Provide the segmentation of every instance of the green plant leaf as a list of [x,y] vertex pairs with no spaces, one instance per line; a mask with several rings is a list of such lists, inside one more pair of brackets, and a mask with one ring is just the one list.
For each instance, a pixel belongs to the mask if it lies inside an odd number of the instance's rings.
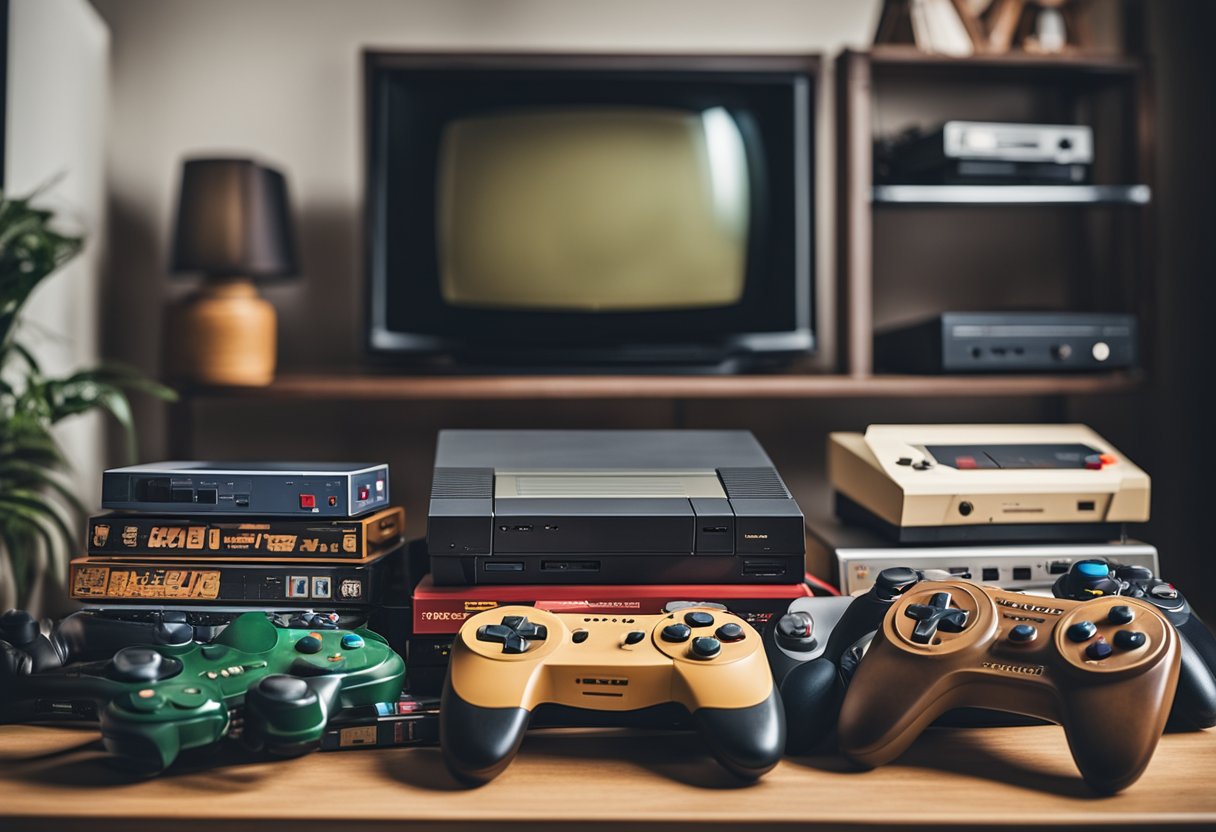
[[22,459],[5,458],[0,460],[0,482],[7,480],[21,483],[29,490],[48,489],[55,492],[76,514],[83,516],[87,514],[88,510],[63,479],[47,467]]
[[51,523],[61,536],[67,548],[75,548],[78,544],[77,534],[62,515],[54,502],[44,495],[29,489],[16,488],[7,490],[4,494],[0,494],[0,511],[10,510],[16,512],[22,516],[29,517],[31,513]]

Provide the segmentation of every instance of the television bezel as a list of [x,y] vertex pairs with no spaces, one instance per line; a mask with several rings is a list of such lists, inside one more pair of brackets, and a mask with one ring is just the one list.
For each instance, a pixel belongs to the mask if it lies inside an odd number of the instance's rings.
[[[509,52],[470,53],[366,49],[363,54],[364,195],[362,216],[365,350],[372,359],[399,364],[429,356],[458,356],[470,345],[456,337],[389,330],[377,316],[377,300],[385,295],[378,285],[383,269],[378,263],[378,218],[385,185],[376,132],[381,114],[376,101],[378,74],[395,70],[493,70],[645,72],[768,72],[807,75],[807,94],[795,102],[794,123],[797,152],[793,160],[796,221],[793,298],[796,322],[792,328],[776,331],[728,333],[714,343],[718,357],[705,356],[706,361],[808,355],[815,350],[816,212],[816,108],[819,102],[822,59],[818,54],[648,54]],[[607,351],[589,348],[584,356],[578,347],[555,348],[551,351],[566,356],[584,357],[587,364],[611,363],[615,354],[625,364],[636,365],[639,351],[644,355],[653,351],[657,363],[671,363],[673,357],[697,351],[701,344],[658,346],[640,339],[637,344]],[[544,349],[531,351],[538,361],[545,362]],[[686,363],[700,363],[696,357]]]

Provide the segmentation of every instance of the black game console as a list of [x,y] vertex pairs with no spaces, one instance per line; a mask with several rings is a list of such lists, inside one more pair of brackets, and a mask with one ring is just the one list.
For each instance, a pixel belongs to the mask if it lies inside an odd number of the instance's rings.
[[802,513],[756,438],[746,431],[540,431],[448,430],[439,435],[428,521],[428,542],[435,585],[510,584],[589,584],[789,583],[802,577],[805,548]]
[[1138,330],[1135,316],[1122,314],[1057,312],[946,312],[921,323],[880,332],[875,339],[875,362],[880,370],[927,374],[950,373],[1083,372],[1134,368],[1138,360]]

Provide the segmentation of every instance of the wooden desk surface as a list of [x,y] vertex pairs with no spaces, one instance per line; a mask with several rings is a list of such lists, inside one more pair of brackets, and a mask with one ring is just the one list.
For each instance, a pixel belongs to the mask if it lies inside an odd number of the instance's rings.
[[856,830],[896,824],[903,829],[984,826],[1067,828],[1135,824],[1216,828],[1216,731],[1165,736],[1143,778],[1121,795],[1099,799],[1086,789],[1074,767],[1061,729],[1051,726],[996,729],[930,729],[898,763],[870,772],[854,772],[840,758],[827,755],[786,760],[754,786],[740,786],[706,756],[694,734],[571,730],[531,732],[514,764],[493,783],[478,789],[461,789],[446,773],[437,748],[321,752],[293,760],[252,762],[230,751],[181,762],[171,773],[146,781],[134,780],[107,766],[96,734],[88,730],[7,725],[0,728],[0,830],[138,830],[171,828],[176,832],[254,828],[259,830],[482,829],[604,829],[627,825],[639,829],[807,828]]

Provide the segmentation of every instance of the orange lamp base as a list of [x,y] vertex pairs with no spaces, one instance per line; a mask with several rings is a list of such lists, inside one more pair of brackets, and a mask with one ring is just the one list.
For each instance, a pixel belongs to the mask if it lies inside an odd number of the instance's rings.
[[252,282],[245,278],[209,279],[196,293],[166,308],[165,339],[170,377],[195,384],[214,386],[265,386],[273,381],[276,363],[276,314],[273,306],[259,296]]

